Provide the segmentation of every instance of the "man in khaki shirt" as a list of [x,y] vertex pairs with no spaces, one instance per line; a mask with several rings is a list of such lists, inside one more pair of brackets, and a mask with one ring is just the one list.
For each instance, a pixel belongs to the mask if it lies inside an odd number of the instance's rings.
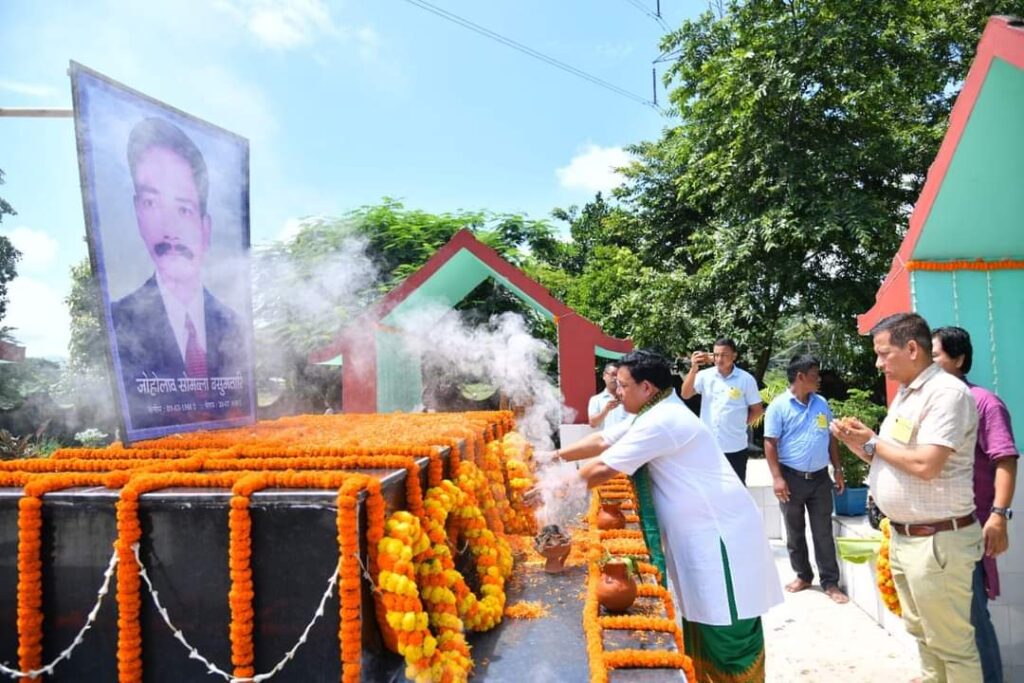
[[833,421],[832,432],[870,465],[869,484],[875,501],[892,523],[891,567],[907,630],[918,640],[924,682],[976,683],[983,678],[970,615],[973,568],[982,555],[982,532],[974,514],[973,485],[973,462],[977,428],[977,410],[967,386],[932,363],[930,328],[925,320],[917,314],[896,314],[881,321],[872,331],[877,367],[901,386],[877,435],[856,419]]

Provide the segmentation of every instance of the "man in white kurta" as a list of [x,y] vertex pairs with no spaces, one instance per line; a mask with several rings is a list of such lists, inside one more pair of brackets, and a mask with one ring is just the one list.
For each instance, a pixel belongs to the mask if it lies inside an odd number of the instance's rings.
[[[644,465],[649,476],[656,518],[660,529],[667,568],[687,630],[687,649],[694,662],[699,681],[720,680],[764,681],[763,632],[759,616],[783,600],[781,585],[757,507],[721,451],[710,431],[674,394],[668,361],[656,353],[640,350],[622,357],[617,376],[623,406],[638,417],[587,437],[554,453],[566,460],[592,459],[571,475],[565,485],[581,480],[589,487],[595,487],[621,473],[632,475]],[[691,644],[691,634],[703,641]]]
[[731,621],[720,544],[724,544],[730,563],[737,615],[740,619],[755,618],[783,600],[780,582],[758,508],[724,457],[707,427],[672,393],[630,423],[621,423],[604,431],[601,436],[609,446],[599,457],[608,467],[631,476],[643,465],[647,463],[652,483],[656,515],[661,529],[668,573],[675,588],[682,613],[687,620],[712,625],[729,625]]

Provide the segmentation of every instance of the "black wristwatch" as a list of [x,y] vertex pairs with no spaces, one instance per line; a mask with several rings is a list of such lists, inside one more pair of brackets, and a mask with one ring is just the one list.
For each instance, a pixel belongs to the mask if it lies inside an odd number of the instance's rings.
[[996,514],[1003,516],[1007,520],[1012,519],[1013,515],[1013,509],[1005,507],[992,506],[989,513]]

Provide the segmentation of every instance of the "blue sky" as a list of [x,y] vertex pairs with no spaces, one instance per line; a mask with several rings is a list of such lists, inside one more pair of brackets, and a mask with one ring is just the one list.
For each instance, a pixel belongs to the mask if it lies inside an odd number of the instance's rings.
[[[543,219],[553,207],[581,204],[617,182],[609,167],[626,159],[621,146],[656,137],[668,121],[656,111],[535,60],[401,0],[190,0],[138,2],[39,2],[4,0],[0,5],[0,107],[71,107],[67,63],[72,59],[136,89],[249,139],[251,160],[251,234],[254,245],[288,236],[301,216],[342,213],[391,195],[410,207],[434,212],[483,209],[520,212]],[[63,300],[69,289],[68,268],[87,254],[72,120],[0,118],[0,167],[7,175],[0,192],[19,212],[0,227],[24,253],[5,320],[32,356],[65,356],[69,321]],[[634,5],[655,9],[655,0],[430,0],[438,6],[643,97],[651,97],[651,67],[663,29]],[[662,0],[663,17],[673,27],[707,9],[705,0]]]

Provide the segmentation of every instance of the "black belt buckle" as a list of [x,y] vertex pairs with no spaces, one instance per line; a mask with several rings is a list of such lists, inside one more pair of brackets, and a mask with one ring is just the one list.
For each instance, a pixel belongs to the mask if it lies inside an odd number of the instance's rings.
[[784,468],[793,473],[796,474],[803,479],[808,481],[814,479],[822,470],[811,472],[802,471],[788,466],[783,465]]

